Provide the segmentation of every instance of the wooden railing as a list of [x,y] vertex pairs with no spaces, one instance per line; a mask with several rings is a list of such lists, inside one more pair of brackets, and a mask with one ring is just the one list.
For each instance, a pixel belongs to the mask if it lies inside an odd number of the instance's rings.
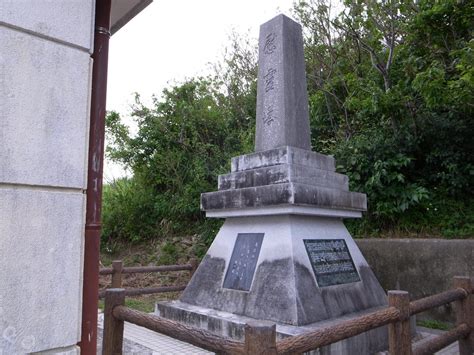
[[[189,271],[191,277],[197,268],[198,264],[197,259],[191,259],[188,264],[180,265],[145,266],[131,267],[123,267],[123,262],[120,260],[112,261],[112,268],[101,268],[99,272],[100,275],[112,275],[111,288],[122,288],[122,280],[123,274],[140,273],[170,272],[175,271]],[[173,285],[171,286],[150,287],[144,288],[130,288],[125,290],[125,296],[133,296],[158,293],[183,291],[187,285]],[[99,298],[104,298],[106,290],[101,290],[99,293]]]
[[[328,327],[276,341],[276,324],[264,321],[250,322],[246,324],[244,341],[239,341],[216,335],[205,330],[186,325],[157,316],[133,310],[124,306],[124,302],[126,291],[122,289],[107,289],[105,297],[105,314],[103,344],[103,354],[122,354],[123,328],[125,321],[156,331],[214,352],[234,354],[253,354],[264,353],[269,355],[280,354],[298,354],[332,344],[382,326],[388,325],[389,339],[389,354],[394,355],[411,355],[431,354],[459,340],[459,355],[472,355],[474,351],[474,304],[473,283],[469,277],[454,277],[454,289],[409,303],[409,293],[402,291],[388,291],[389,307]],[[455,301],[456,323],[455,328],[432,339],[420,343],[412,349],[411,339],[410,316]]]

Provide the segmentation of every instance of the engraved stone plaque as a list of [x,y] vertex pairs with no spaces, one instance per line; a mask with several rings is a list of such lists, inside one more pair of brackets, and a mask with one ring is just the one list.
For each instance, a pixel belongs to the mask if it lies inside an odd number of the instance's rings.
[[303,240],[319,287],[350,283],[360,281],[360,278],[358,274],[346,243],[344,239],[316,240],[310,240]]
[[256,265],[258,258],[264,235],[264,233],[239,233],[237,237],[224,281],[223,287],[225,288],[244,291],[249,291],[255,271]]

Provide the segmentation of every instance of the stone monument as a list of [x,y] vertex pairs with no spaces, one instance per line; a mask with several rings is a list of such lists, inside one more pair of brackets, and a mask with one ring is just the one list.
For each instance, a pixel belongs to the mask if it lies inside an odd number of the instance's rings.
[[[358,218],[366,208],[366,194],[349,192],[347,176],[336,173],[334,158],[311,151],[308,105],[302,35],[300,25],[282,14],[260,26],[259,61],[255,153],[232,158],[231,174],[218,176],[218,191],[201,194],[201,207],[209,217],[226,219],[210,248],[179,301],[159,303],[156,310],[161,316],[181,321],[235,338],[242,337],[244,324],[251,319],[268,320],[277,323],[277,332],[281,337],[298,334],[371,311],[386,305],[386,295],[343,223],[341,218]],[[327,347],[328,352],[334,354],[368,354],[387,348],[386,329],[380,328]]]

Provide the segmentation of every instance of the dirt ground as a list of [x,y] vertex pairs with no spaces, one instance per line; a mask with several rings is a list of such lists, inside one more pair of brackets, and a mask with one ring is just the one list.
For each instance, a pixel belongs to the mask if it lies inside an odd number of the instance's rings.
[[[168,241],[164,243],[151,243],[133,246],[127,245],[116,246],[116,251],[110,254],[106,251],[101,253],[101,267],[111,267],[112,260],[122,260],[125,266],[150,266],[170,264],[187,264],[191,258],[196,258],[191,248],[193,242],[192,237],[185,241],[179,240],[179,246],[177,241]],[[132,274],[124,274],[122,277],[122,283],[124,288],[137,288],[185,285],[189,282],[190,276],[190,271],[175,271],[171,272],[163,272]],[[173,292],[169,293],[164,293],[131,297],[127,297],[126,303],[129,307],[143,311],[152,312],[157,301],[175,299],[179,298],[180,292]],[[100,291],[111,286],[111,275],[100,275],[99,280],[99,285]],[[98,305],[103,308],[103,301]]]

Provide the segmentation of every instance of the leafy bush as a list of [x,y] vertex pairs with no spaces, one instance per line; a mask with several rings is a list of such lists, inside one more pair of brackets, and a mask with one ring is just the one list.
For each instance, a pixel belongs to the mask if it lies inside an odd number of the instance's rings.
[[[393,231],[398,234],[443,235],[450,237],[473,237],[474,135],[473,113],[474,91],[474,41],[472,35],[474,8],[466,1],[344,1],[345,10],[334,16],[327,0],[309,0],[295,3],[294,14],[303,25],[313,151],[336,155],[339,172],[349,175],[352,190],[367,193],[369,211],[363,220],[347,222],[355,235],[378,235]],[[134,177],[118,180],[104,188],[104,241],[118,238],[138,242],[171,234],[184,235],[201,234],[198,254],[211,242],[221,222],[205,219],[199,208],[200,193],[216,189],[218,174],[228,172],[230,157],[252,151],[255,130],[256,76],[256,45],[235,35],[223,60],[215,65],[215,74],[206,78],[195,78],[167,89],[148,107],[142,104],[138,95],[131,114],[138,126],[137,135],[130,134],[119,113],[111,112],[107,118],[107,132],[112,143],[107,150],[109,157],[127,166]]]

